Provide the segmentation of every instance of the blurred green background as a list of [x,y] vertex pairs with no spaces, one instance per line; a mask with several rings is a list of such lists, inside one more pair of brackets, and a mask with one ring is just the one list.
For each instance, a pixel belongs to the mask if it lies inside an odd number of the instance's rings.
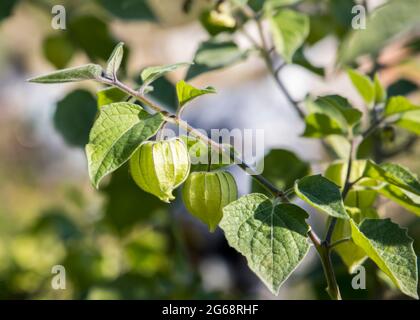
[[[29,76],[90,61],[104,63],[117,42],[124,41],[130,51],[123,67],[126,78],[136,82],[140,71],[145,66],[192,60],[195,50],[209,36],[198,20],[202,12],[214,4],[210,0],[94,1],[0,0],[0,299],[131,299],[274,298],[247,268],[244,258],[228,246],[220,230],[213,234],[186,213],[180,200],[169,206],[141,191],[131,180],[126,165],[114,173],[98,192],[89,183],[83,148],[97,111],[96,88],[93,84],[42,87],[25,83]],[[270,106],[286,104],[258,58],[250,58],[245,62],[220,71],[209,73],[193,81],[198,86],[213,85],[221,91],[220,98],[206,98],[186,115],[191,122],[206,129],[213,127],[253,126],[266,129],[266,149],[285,148],[291,150],[313,165],[313,171],[321,171],[327,158],[316,142],[302,142],[298,136],[303,130],[293,113]],[[308,92],[340,92],[357,102],[361,102],[344,75],[333,70],[335,53],[339,42],[350,30],[352,0],[327,0],[323,1],[306,1],[311,14],[310,55],[328,74],[322,78],[298,67],[286,69],[292,93],[303,96]],[[409,94],[413,101],[420,102],[418,90],[420,80],[419,33],[413,33],[408,36],[396,38],[381,57],[381,77],[388,87],[390,94]],[[322,269],[312,251],[305,262],[281,289],[279,299],[327,299]],[[337,256],[336,260],[338,281],[344,298],[402,298],[373,264],[367,262],[368,290],[352,290],[351,279]],[[420,174],[420,145],[418,141],[397,132],[397,136],[410,143],[396,156],[391,142],[384,144],[382,157],[405,165]],[[409,235],[415,239],[414,249],[420,254],[420,221],[389,202],[381,200],[378,207],[381,215],[390,217],[409,228]],[[183,77],[182,72],[159,80],[153,97],[170,109],[175,101],[174,81]],[[51,26],[51,7],[56,4],[65,5],[66,14],[66,30],[54,30]],[[66,270],[66,290],[54,290],[51,285],[53,265],[63,265]],[[250,179],[235,171],[242,194],[250,190]],[[315,227],[322,229],[324,221],[314,217]],[[252,116],[252,125],[241,117],[247,112]],[[276,161],[267,161],[266,170],[276,166]],[[369,1],[372,9],[382,1]]]

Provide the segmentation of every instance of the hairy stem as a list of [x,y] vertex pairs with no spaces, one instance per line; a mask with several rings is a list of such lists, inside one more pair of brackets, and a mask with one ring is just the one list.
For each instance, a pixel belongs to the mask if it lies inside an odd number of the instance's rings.
[[341,294],[337,282],[335,275],[334,268],[332,264],[331,257],[331,248],[324,245],[322,245],[317,248],[318,253],[321,258],[322,265],[327,283],[327,286],[326,290],[332,300],[341,300]]

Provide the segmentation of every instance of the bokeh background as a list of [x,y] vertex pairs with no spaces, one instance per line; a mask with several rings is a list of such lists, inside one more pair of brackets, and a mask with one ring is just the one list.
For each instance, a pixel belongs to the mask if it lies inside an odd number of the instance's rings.
[[[60,68],[91,62],[104,63],[117,42],[124,41],[130,52],[124,64],[124,76],[135,83],[143,67],[192,60],[200,43],[210,37],[197,18],[214,2],[205,0],[135,0],[129,1],[83,0],[0,0],[0,299],[134,299],[167,298],[194,299],[211,298],[326,299],[322,270],[313,250],[281,289],[279,297],[272,296],[248,268],[244,258],[228,246],[221,231],[210,234],[204,226],[185,211],[180,200],[169,207],[143,192],[134,185],[125,166],[112,175],[98,192],[89,183],[83,147],[97,111],[96,92],[98,87],[91,83],[45,86],[26,83],[26,78]],[[302,123],[268,73],[262,60],[255,55],[245,61],[195,78],[190,82],[197,86],[214,85],[219,94],[204,97],[193,103],[185,113],[185,118],[194,126],[208,130],[212,128],[232,128],[265,129],[265,152],[280,148],[292,151],[311,166],[313,172],[321,172],[329,159],[317,141],[299,137],[304,128]],[[325,77],[295,65],[285,67],[281,76],[294,99],[302,99],[308,94],[339,93],[361,107],[362,102],[344,72],[335,70],[335,59],[339,43],[351,29],[352,7],[356,2],[349,0],[305,1],[312,12],[311,25],[312,43],[305,48],[305,55],[315,67],[324,68]],[[403,94],[420,104],[418,88],[420,81],[420,34],[415,29],[390,41],[380,54],[380,75],[390,94]],[[352,290],[351,279],[338,258],[334,256],[338,279],[344,298],[403,298],[371,263],[367,262],[368,290]],[[420,173],[420,143],[412,137],[396,132],[402,141],[390,142],[382,149],[381,160],[392,160],[407,166],[414,172]],[[420,254],[420,220],[382,198],[379,203],[379,213],[409,227],[409,235],[415,239],[414,250]],[[153,98],[170,108],[175,106],[174,83],[185,76],[184,69],[158,81]],[[65,291],[51,288],[51,267],[58,264],[65,266],[67,279]],[[53,30],[51,8],[56,4],[64,5],[67,13],[66,30]],[[242,195],[251,189],[251,179],[239,170],[232,168]],[[322,233],[325,221],[314,214],[311,223]],[[235,35],[235,40],[241,48],[249,45],[245,36]],[[385,1],[367,1],[370,11]],[[396,153],[394,143],[405,146]],[[250,26],[248,32],[253,35],[256,31]],[[369,62],[361,66],[369,70]]]

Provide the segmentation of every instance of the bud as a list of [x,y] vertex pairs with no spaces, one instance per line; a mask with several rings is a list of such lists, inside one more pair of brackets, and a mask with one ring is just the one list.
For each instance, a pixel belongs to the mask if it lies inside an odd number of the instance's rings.
[[191,214],[195,216],[208,225],[211,232],[215,230],[223,215],[223,207],[237,199],[237,186],[233,176],[228,172],[218,171],[216,172],[195,172],[190,174],[183,187],[182,193],[185,206]]
[[145,191],[154,195],[163,201],[168,203],[175,198],[172,193],[179,185],[183,183],[188,176],[190,169],[190,161],[187,149],[184,143],[178,138],[159,141],[148,141],[142,144],[138,150],[134,154],[130,160],[130,170],[133,178],[137,185]]

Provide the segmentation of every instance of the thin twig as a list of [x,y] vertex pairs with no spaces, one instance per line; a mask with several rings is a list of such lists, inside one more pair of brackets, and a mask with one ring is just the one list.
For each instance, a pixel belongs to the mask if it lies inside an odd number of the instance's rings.
[[261,21],[257,19],[255,19],[262,44],[260,51],[264,59],[266,66],[270,73],[273,77],[276,83],[288,101],[294,108],[297,113],[301,119],[305,119],[305,114],[300,107],[299,102],[293,99],[283,83],[280,78],[279,72],[285,64],[280,65],[277,69],[274,68],[272,59],[270,55],[271,49],[269,47],[265,38],[264,31]]

